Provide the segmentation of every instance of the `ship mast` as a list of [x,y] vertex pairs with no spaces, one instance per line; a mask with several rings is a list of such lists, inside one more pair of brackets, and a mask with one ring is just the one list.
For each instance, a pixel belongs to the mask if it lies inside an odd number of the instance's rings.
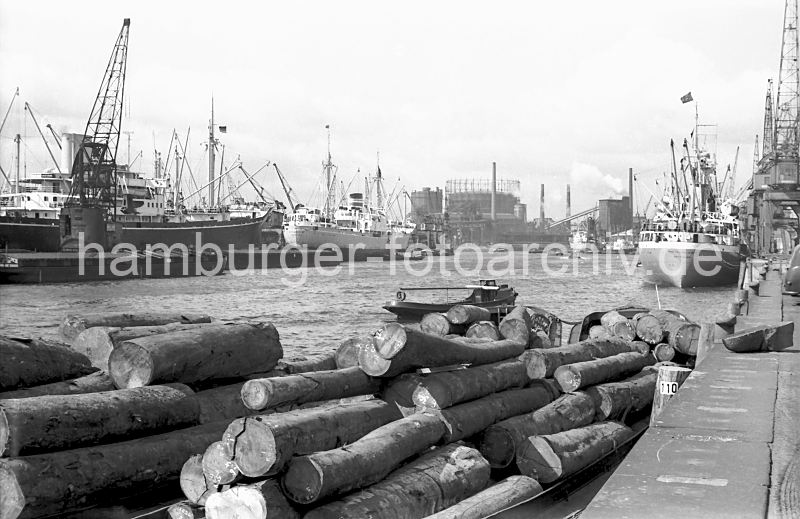
[[215,167],[215,147],[214,122],[214,101],[212,95],[211,104],[211,117],[209,125],[209,132],[208,151],[209,155],[208,160],[208,179],[209,183],[208,190],[208,207],[211,208],[214,204],[214,189]]
[[332,162],[331,149],[331,141],[330,126],[329,124],[325,126],[327,133],[327,160],[323,164],[323,168],[325,172],[326,188],[326,197],[324,207],[324,211],[325,215],[330,217],[334,207],[336,205],[335,194],[335,189],[336,175],[334,171],[335,166]]

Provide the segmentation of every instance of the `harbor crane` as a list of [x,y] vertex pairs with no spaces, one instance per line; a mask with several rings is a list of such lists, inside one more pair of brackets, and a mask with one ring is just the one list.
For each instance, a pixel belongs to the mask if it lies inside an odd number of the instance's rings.
[[77,232],[85,232],[85,242],[106,245],[106,230],[117,218],[117,154],[122,126],[124,92],[130,19],[125,18],[110,57],[87,123],[83,139],[77,151],[71,170],[72,188],[61,215],[62,249],[77,237]]

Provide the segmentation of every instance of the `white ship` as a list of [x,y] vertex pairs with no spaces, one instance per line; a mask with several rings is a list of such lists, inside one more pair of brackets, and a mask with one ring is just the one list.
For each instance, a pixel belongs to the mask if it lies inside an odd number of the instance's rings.
[[[366,185],[366,193],[350,193],[347,197],[347,202],[337,204],[336,185],[336,166],[332,163],[329,133],[327,160],[323,165],[327,195],[322,209],[297,205],[294,211],[285,216],[283,227],[283,236],[287,245],[306,247],[311,250],[322,249],[341,250],[344,258],[372,256],[378,256],[403,251],[407,248],[415,225],[391,219],[384,205],[388,198],[383,186],[380,166],[375,176]],[[374,191],[376,202],[374,206],[370,203],[370,195]]]
[[738,278],[741,256],[739,223],[737,218],[738,208],[730,198],[723,197],[720,193],[732,193],[733,178],[726,178],[719,182],[716,171],[716,157],[706,149],[699,149],[696,129],[694,150],[690,151],[688,143],[684,140],[684,150],[687,158],[681,160],[679,172],[676,166],[672,173],[672,185],[668,187],[657,207],[657,214],[642,225],[639,243],[640,260],[646,281],[657,284],[666,284],[682,288],[701,286],[720,286],[736,284]]

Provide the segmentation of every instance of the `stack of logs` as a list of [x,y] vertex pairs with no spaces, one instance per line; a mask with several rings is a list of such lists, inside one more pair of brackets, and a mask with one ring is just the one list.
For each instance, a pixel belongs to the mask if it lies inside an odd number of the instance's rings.
[[[496,326],[480,307],[454,306],[447,314],[428,314],[418,327],[388,323],[373,333],[344,341],[335,352],[303,361],[281,361],[283,352],[276,329],[269,324],[200,322],[195,317],[130,326],[121,315],[64,323],[73,347],[35,341],[0,340],[1,356],[12,360],[0,366],[0,417],[0,518],[45,517],[103,505],[179,483],[186,500],[169,503],[167,517],[311,518],[388,517],[481,518],[536,496],[546,486],[570,476],[632,438],[654,398],[659,356],[667,346],[689,356],[694,333],[662,313],[644,314],[630,321],[612,311],[603,317],[604,333],[571,345],[553,347],[546,335],[534,330],[528,309],[517,306]],[[33,360],[52,372],[49,378],[25,372]]]

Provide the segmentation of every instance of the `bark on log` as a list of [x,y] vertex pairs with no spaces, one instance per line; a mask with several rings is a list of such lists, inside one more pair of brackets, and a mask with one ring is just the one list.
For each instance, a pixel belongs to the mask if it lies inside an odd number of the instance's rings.
[[215,441],[208,446],[202,457],[202,470],[207,482],[214,486],[230,484],[236,481],[240,475],[239,469],[228,455],[223,447],[223,441]]
[[285,493],[291,500],[303,504],[313,503],[324,497],[364,487],[382,480],[405,460],[437,443],[445,433],[445,426],[440,417],[434,414],[420,413],[383,425],[344,447],[293,458],[282,481]]
[[110,376],[104,371],[98,371],[85,376],[68,380],[35,386],[28,388],[12,391],[0,392],[0,400],[7,399],[13,399],[28,398],[49,395],[66,395],[92,393],[115,390],[116,388]]
[[513,389],[495,393],[491,395],[442,410],[441,413],[447,427],[447,431],[443,443],[449,443],[473,436],[495,423],[508,418],[533,411],[546,405],[558,397],[558,393],[549,383],[542,381],[535,381],[531,387],[520,389]]
[[557,368],[564,365],[612,356],[621,353],[635,351],[647,353],[650,348],[644,349],[643,343],[625,341],[618,338],[608,339],[591,339],[568,345],[544,350],[534,350],[526,351],[521,358],[526,362],[529,378],[535,379],[552,377]]
[[541,483],[550,483],[568,476],[606,455],[633,436],[633,431],[626,426],[615,422],[602,422],[550,435],[532,436],[523,444],[517,455],[517,465],[521,473],[535,479]]
[[723,344],[730,351],[739,353],[765,351],[780,351],[793,346],[794,321],[786,321],[775,325],[763,325],[747,329],[736,333],[722,339]]
[[365,344],[370,344],[372,341],[372,336],[362,336],[348,339],[340,344],[335,353],[335,359],[336,367],[340,369],[356,366],[358,366],[358,351]]
[[367,346],[359,351],[359,365],[370,376],[392,377],[419,367],[436,367],[464,363],[478,365],[496,362],[521,355],[526,345],[507,340],[482,343],[476,343],[455,341],[428,334],[393,323],[389,323],[376,333],[374,348]]
[[671,361],[675,355],[675,351],[673,347],[666,343],[661,343],[654,346],[652,350],[653,355],[658,362],[664,362]]
[[687,378],[691,374],[692,370],[684,367],[665,365],[667,366],[660,366],[658,370],[657,380],[653,398],[651,414],[650,425],[653,425],[659,415],[663,410],[667,403],[677,392],[680,387]]
[[234,420],[226,430],[222,438],[228,453],[245,476],[258,477],[276,473],[282,469],[292,456],[333,449],[354,441],[382,425],[401,418],[401,414],[395,406],[379,400],[336,405],[288,412],[277,415],[261,415]]
[[601,323],[613,337],[618,337],[632,342],[636,337],[636,331],[632,323],[618,312],[614,311],[611,311],[604,314],[601,318]]
[[217,486],[208,481],[204,473],[202,462],[203,454],[195,454],[188,458],[181,468],[179,479],[180,487],[185,497],[191,502],[198,505],[204,505],[208,496],[217,492]]
[[429,313],[424,315],[420,322],[420,331],[434,335],[443,336],[454,334],[463,335],[466,330],[464,325],[454,324],[449,321],[445,313]]
[[281,371],[287,375],[294,375],[304,373],[333,370],[337,369],[334,350],[316,355],[294,357],[289,359],[280,359],[273,370]]
[[603,340],[610,339],[611,335],[605,327],[601,325],[594,325],[589,329],[588,336],[589,339],[598,339]]
[[208,498],[205,508],[207,519],[266,519],[270,518],[285,519],[296,519],[301,517],[285,498],[276,480],[266,480],[252,484],[236,486]]
[[458,325],[467,325],[480,321],[487,321],[491,319],[491,313],[488,309],[471,305],[454,305],[447,311],[446,315],[449,322]]
[[523,343],[527,346],[530,343],[533,323],[530,315],[524,306],[517,306],[500,321],[499,330],[503,338]]
[[375,394],[380,388],[380,380],[369,376],[356,366],[340,370],[321,371],[282,377],[250,380],[244,383],[241,392],[241,399],[246,407],[253,410],[261,410],[287,404],[296,404],[362,395]]
[[174,503],[167,508],[167,514],[170,519],[203,519],[206,517],[205,510],[203,507],[193,503],[184,501],[185,502]]
[[198,324],[172,323],[163,325],[125,327],[125,328],[102,326],[89,328],[81,332],[74,338],[71,346],[73,350],[83,354],[90,360],[92,365],[103,370],[107,369],[109,355],[118,345],[125,341],[147,336],[179,331],[209,325],[204,323]]
[[0,336],[0,390],[13,390],[80,377],[98,371],[91,364],[88,358],[62,344],[42,339],[20,338]]
[[540,484],[532,478],[526,476],[517,475],[511,476],[496,484],[454,505],[430,516],[425,519],[483,519],[497,514],[518,504],[523,503],[540,494],[543,490]]
[[460,445],[447,445],[424,455],[390,474],[386,479],[361,491],[350,494],[339,501],[332,502],[312,510],[306,515],[305,519],[330,519],[379,517],[383,519],[421,519],[455,504],[483,489],[489,484],[490,472],[489,466],[476,450]]
[[490,339],[488,340],[496,341],[501,339],[501,335],[497,326],[491,321],[479,321],[470,325],[466,332],[465,336],[469,338]]
[[72,339],[88,328],[101,326],[108,327],[125,327],[163,325],[173,323],[194,324],[211,322],[211,317],[203,314],[151,313],[92,313],[94,314],[67,315],[59,328],[61,333],[65,338]]
[[109,371],[116,385],[122,388],[138,387],[161,382],[173,382],[194,383],[223,378],[238,377],[253,373],[267,371],[275,367],[283,352],[275,327],[270,324],[253,324],[243,323],[211,326],[134,339],[121,344],[112,353],[109,359]]
[[571,364],[559,367],[555,372],[554,376],[564,393],[572,392],[584,387],[621,378],[640,371],[646,366],[654,364],[655,360],[651,355],[638,352],[628,352],[604,358]]
[[635,327],[636,335],[643,341],[651,345],[659,344],[664,338],[664,330],[660,322],[656,316],[646,312],[642,312],[635,315],[632,320]]
[[639,373],[622,381],[600,384],[587,388],[586,393],[592,398],[596,411],[596,420],[601,421],[622,419],[625,414],[643,410],[651,406],[656,385],[657,370],[648,367]]
[[522,387],[530,382],[523,362],[515,359],[456,371],[433,374],[422,378],[412,394],[413,404],[419,408],[443,409],[459,403],[478,398],[503,390],[516,387]]
[[664,310],[658,310],[651,312],[659,321],[665,333],[668,343],[678,352],[693,356],[696,355],[700,331],[700,325],[682,319]]
[[192,392],[186,385],[161,386],[75,395],[61,395],[5,400],[0,403],[0,455],[8,457],[69,449],[91,444],[111,442],[196,425],[198,421],[199,409]]
[[493,468],[503,468],[513,464],[517,451],[530,436],[552,434],[588,425],[594,421],[596,410],[592,398],[584,392],[576,392],[563,395],[552,402],[532,412],[502,420],[486,429],[480,441],[480,451],[490,463]]
[[252,415],[257,413],[246,407],[241,399],[241,392],[244,382],[240,382],[232,384],[196,392],[194,397],[199,406],[199,423],[207,423]]
[[403,374],[391,380],[385,388],[380,396],[382,400],[397,406],[404,417],[416,413],[416,405],[413,399],[413,393],[426,377],[415,374]]
[[79,510],[106,503],[122,494],[130,496],[148,492],[176,481],[185,460],[220,437],[227,423],[219,422],[184,429],[124,442],[8,459],[0,461],[0,518],[28,518],[55,515]]

